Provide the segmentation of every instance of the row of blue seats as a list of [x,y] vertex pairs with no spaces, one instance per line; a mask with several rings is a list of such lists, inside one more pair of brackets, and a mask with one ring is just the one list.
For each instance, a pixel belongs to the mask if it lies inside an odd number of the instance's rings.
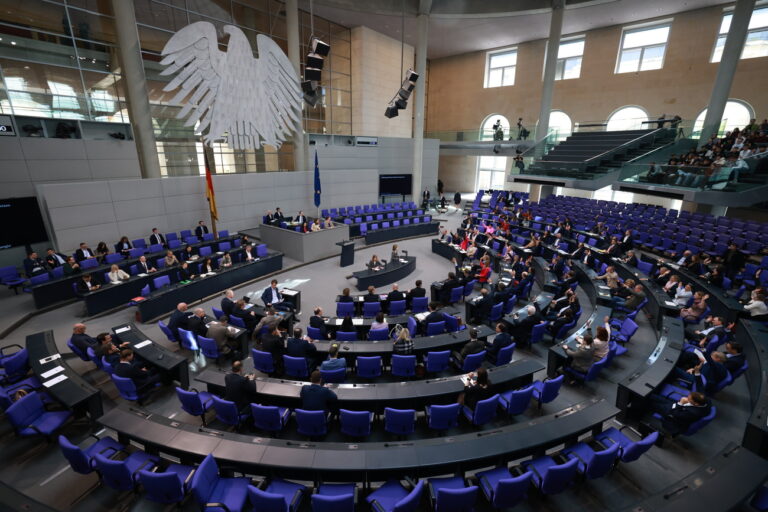
[[388,203],[364,205],[325,209],[320,210],[323,218],[330,216],[333,217],[352,215],[358,215],[373,212],[380,212],[397,211],[405,209],[414,209],[418,206],[412,202],[397,202],[393,203]]

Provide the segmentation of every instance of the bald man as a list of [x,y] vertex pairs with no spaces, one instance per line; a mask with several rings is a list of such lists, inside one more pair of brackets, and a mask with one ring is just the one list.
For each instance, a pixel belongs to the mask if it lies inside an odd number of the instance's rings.
[[201,308],[194,308],[193,315],[189,317],[187,321],[187,325],[186,329],[190,331],[195,335],[203,336],[205,337],[207,333],[207,328],[205,318],[205,311]]
[[187,323],[190,315],[187,313],[188,305],[182,302],[178,304],[176,310],[171,315],[168,322],[168,327],[179,340],[179,336],[178,329],[180,328],[187,329]]
[[234,308],[235,303],[234,298],[235,297],[234,293],[235,292],[231,289],[226,290],[224,298],[221,301],[221,310],[227,315],[231,315]]
[[389,312],[389,306],[391,302],[400,301],[405,300],[405,295],[400,291],[397,282],[392,285],[392,291],[387,294],[386,309]]
[[82,323],[78,323],[73,326],[73,333],[71,337],[72,344],[84,353],[87,353],[87,348],[90,347],[95,349],[98,341],[86,334],[86,325]]

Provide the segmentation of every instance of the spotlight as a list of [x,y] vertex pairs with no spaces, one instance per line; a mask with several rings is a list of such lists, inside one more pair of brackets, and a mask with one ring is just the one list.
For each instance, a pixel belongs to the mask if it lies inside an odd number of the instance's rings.
[[319,82],[321,78],[321,70],[316,68],[310,67],[305,67],[304,75],[304,79],[306,80]]
[[326,43],[316,38],[313,38],[310,44],[310,48],[312,53],[318,54],[324,57],[329,54],[330,46]]
[[310,93],[306,93],[303,95],[305,102],[311,106],[311,107],[315,107],[319,100],[320,100],[320,96],[316,93],[318,92],[317,91]]
[[313,68],[322,69],[324,64],[324,58],[318,54],[312,53],[307,55],[306,62],[306,67]]
[[398,92],[398,96],[404,100],[408,100],[409,97],[411,93],[411,91],[406,89],[401,88]]
[[304,99],[310,106],[314,107],[320,99],[320,95],[318,91],[324,65],[324,57],[328,55],[330,48],[328,44],[318,39],[313,37],[310,43],[310,53],[306,56],[303,81],[301,85],[304,93]]
[[391,103],[386,109],[385,112],[385,117],[390,118],[390,119],[398,116],[398,109],[395,105]]
[[403,110],[407,108],[407,101],[401,98],[397,98],[396,100],[395,98],[394,105],[395,105],[397,109]]
[[307,94],[311,94],[315,93],[315,92],[318,87],[319,83],[317,81],[305,80],[307,81],[302,81],[301,85],[303,92]]
[[409,69],[406,73],[405,78],[406,80],[414,83],[418,80],[419,76],[419,74],[414,71],[412,70],[414,69]]

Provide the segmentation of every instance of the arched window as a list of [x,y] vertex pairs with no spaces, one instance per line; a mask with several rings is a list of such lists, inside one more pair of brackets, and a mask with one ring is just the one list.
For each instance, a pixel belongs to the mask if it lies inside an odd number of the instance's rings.
[[[479,156],[477,160],[476,183],[474,191],[492,189],[503,189],[506,178],[507,157],[487,156]],[[497,114],[493,114],[486,117],[480,127],[480,140],[487,141],[500,140],[509,139],[510,130],[510,125],[508,119],[504,116]],[[494,127],[498,123],[503,133],[499,133]]]
[[[732,131],[735,128],[744,128],[754,116],[754,110],[750,105],[741,100],[729,100],[726,104],[723,114],[718,133],[719,137],[723,135],[728,131]],[[704,108],[695,121],[693,131],[693,136],[697,137],[700,135],[707,112],[708,108]]]
[[[510,128],[509,120],[505,116],[498,114],[492,114],[487,116],[481,125],[480,140],[486,141],[495,140],[494,136],[500,135],[502,140],[509,138]],[[497,131],[494,127],[498,122],[503,133],[497,135]]]
[[549,131],[555,133],[555,140],[560,141],[565,139],[571,135],[573,123],[570,117],[565,112],[557,110],[550,111],[549,124]]
[[644,128],[648,128],[648,124],[643,124],[643,121],[648,121],[648,113],[644,108],[630,105],[614,111],[608,118],[608,125],[605,129],[610,132],[614,131],[629,130],[641,130]]

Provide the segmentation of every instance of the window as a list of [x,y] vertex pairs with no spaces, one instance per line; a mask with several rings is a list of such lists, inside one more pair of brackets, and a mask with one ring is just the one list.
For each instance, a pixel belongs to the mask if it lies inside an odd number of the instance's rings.
[[572,134],[572,120],[567,114],[561,111],[551,111],[549,119],[549,132],[554,132],[555,140],[562,141]]
[[487,53],[485,84],[485,88],[488,88],[514,85],[515,73],[517,54],[517,48],[513,49]]
[[639,129],[648,128],[647,124],[642,123],[649,120],[648,116],[645,110],[640,107],[634,106],[626,106],[617,110],[609,116],[606,129],[608,131],[638,130]]
[[476,191],[481,190],[494,189],[496,190],[503,189],[506,177],[505,173],[507,162],[507,157],[481,156],[478,160],[478,171],[477,176]]
[[[495,140],[503,140],[510,137],[510,125],[509,121],[505,116],[497,114],[493,114],[486,117],[486,118],[481,126],[480,140],[486,141]],[[500,134],[495,127],[499,123],[501,130]]]
[[555,80],[574,79],[580,77],[580,73],[585,41],[583,36],[578,38],[570,39],[560,42],[555,74]]
[[[718,136],[724,135],[726,131],[731,131],[735,128],[744,128],[754,116],[752,108],[744,102],[736,100],[731,100],[726,103],[718,132]],[[701,133],[705,118],[708,110],[705,108],[696,119],[693,128],[693,137],[698,137]]]
[[662,68],[666,45],[670,29],[670,22],[660,25],[656,25],[637,28],[625,28],[622,37],[618,62],[615,73],[624,73],[660,69]]
[[[740,59],[744,59],[768,56],[768,7],[763,7],[754,10],[750,19],[746,41]],[[721,59],[726,37],[729,30],[733,14],[729,12],[724,14],[713,52],[711,62],[719,62]]]

